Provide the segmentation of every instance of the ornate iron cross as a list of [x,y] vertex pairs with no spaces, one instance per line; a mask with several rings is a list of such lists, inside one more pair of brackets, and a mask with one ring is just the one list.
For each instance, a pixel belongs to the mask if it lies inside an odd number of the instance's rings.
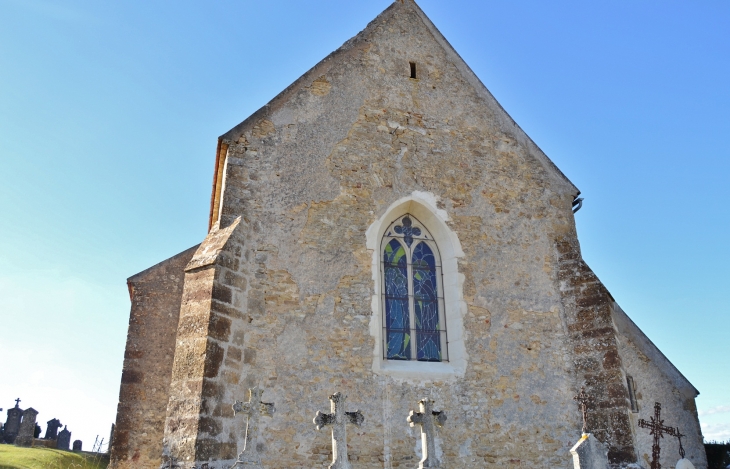
[[256,447],[256,442],[258,435],[259,418],[261,415],[265,416],[272,417],[275,412],[275,407],[273,403],[265,403],[261,401],[262,396],[264,391],[258,387],[249,390],[250,395],[249,400],[246,404],[237,400],[233,406],[234,414],[244,413],[248,418],[247,426],[246,430],[244,450],[240,453],[236,462],[232,467],[245,467],[261,469],[261,463],[260,456]]
[[587,422],[588,404],[592,402],[592,397],[585,393],[585,387],[581,387],[581,391],[578,395],[573,397],[574,400],[578,402],[582,413],[583,424],[582,431],[583,435],[587,433]]
[[638,427],[650,429],[650,435],[654,435],[654,440],[652,448],[652,456],[651,469],[661,469],[660,458],[660,440],[665,433],[671,436],[677,436],[675,428],[664,426],[663,421],[661,418],[661,404],[657,401],[654,407],[655,413],[654,417],[651,417],[649,423],[644,419],[640,419],[638,423]]
[[419,469],[426,468],[440,468],[440,463],[436,457],[435,452],[435,426],[442,427],[448,419],[444,411],[433,411],[433,400],[426,398],[419,401],[419,408],[420,412],[410,411],[407,421],[412,428],[419,424],[421,429],[422,451],[423,455],[419,465]]
[[358,410],[354,412],[345,412],[346,396],[339,392],[329,397],[331,404],[331,414],[325,414],[318,411],[313,421],[318,431],[327,426],[332,426],[333,463],[328,467],[331,469],[351,469],[347,449],[347,440],[346,429],[347,423],[353,424],[360,427],[364,421],[364,415]]

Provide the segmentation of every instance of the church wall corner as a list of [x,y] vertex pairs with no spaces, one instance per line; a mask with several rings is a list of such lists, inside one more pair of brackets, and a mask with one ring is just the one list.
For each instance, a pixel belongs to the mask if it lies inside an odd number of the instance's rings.
[[125,352],[116,422],[115,436],[111,449],[111,467],[118,469],[156,469],[160,461],[165,416],[172,370],[175,344],[174,339],[178,324],[184,277],[184,268],[194,253],[194,248],[177,255],[131,278],[129,284],[132,295],[131,300],[130,323]]
[[167,461],[187,461],[192,464],[235,457],[235,440],[229,439],[231,421],[233,416],[231,399],[240,377],[238,366],[242,353],[238,346],[246,312],[247,280],[244,273],[246,224],[238,219],[226,227],[216,224],[187,266],[179,325],[177,330],[175,355],[165,428],[163,459]]

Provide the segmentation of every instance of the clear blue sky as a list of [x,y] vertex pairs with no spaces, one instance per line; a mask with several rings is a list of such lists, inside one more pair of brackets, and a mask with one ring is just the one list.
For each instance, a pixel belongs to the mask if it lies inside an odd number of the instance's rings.
[[[206,233],[216,138],[261,106],[358,31],[390,4],[390,0],[348,1],[179,1],[0,0],[0,358],[0,407],[8,408],[16,397],[40,411],[39,421],[59,417],[89,449],[97,433],[106,436],[115,416],[129,308],[126,278],[201,241]],[[730,206],[730,1],[622,0],[607,2],[576,0],[421,0],[421,6],[515,120],[582,191],[586,201],[576,220],[585,257],[623,308],[702,393],[698,402],[707,438],[730,439],[730,251],[728,241]]]

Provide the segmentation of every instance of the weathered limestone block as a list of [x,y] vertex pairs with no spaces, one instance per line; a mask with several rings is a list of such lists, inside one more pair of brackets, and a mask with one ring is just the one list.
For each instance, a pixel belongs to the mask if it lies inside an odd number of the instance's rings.
[[584,434],[578,442],[570,451],[573,456],[574,469],[609,469],[608,454],[608,448],[594,437],[592,434]]

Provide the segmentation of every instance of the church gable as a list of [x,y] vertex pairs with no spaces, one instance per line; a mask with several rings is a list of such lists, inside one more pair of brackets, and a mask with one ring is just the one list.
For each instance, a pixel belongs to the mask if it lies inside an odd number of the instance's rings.
[[[277,174],[274,184],[281,183],[285,195],[314,200],[333,199],[339,192],[341,169],[351,172],[346,163],[338,162],[343,150],[354,165],[353,153],[367,160],[368,170],[377,179],[390,179],[397,175],[388,168],[403,162],[407,173],[417,172],[424,181],[440,170],[443,158],[457,159],[451,184],[467,172],[481,171],[473,177],[490,177],[481,170],[498,158],[497,165],[523,166],[524,171],[512,175],[513,183],[528,182],[537,177],[557,192],[575,195],[579,192],[512,120],[414,2],[405,0],[393,4],[363,31],[317,65],[256,113],[221,137],[213,196],[211,223],[216,222],[221,212],[227,210],[222,192],[235,172],[225,170],[227,158],[252,158],[272,157],[270,168]],[[378,148],[388,134],[395,136],[388,149]],[[410,154],[403,159],[399,154],[403,146],[409,146]],[[390,185],[393,180],[376,180],[374,184]],[[456,204],[464,196],[454,193]],[[474,156],[474,163],[462,159]],[[369,148],[356,148],[359,143]],[[383,161],[372,160],[374,155]]]

